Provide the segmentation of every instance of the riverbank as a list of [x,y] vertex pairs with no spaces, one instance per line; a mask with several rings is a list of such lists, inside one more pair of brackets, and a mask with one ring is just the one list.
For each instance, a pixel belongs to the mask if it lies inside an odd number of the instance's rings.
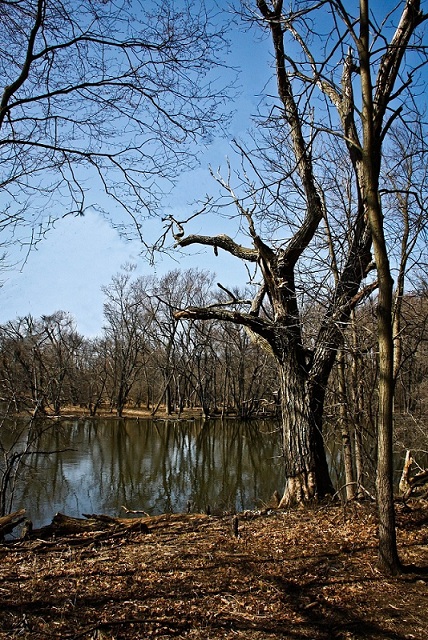
[[[244,419],[236,412],[230,411],[223,414],[219,411],[214,412],[208,416],[204,416],[202,407],[185,408],[180,412],[174,411],[170,414],[167,414],[164,406],[160,405],[154,413],[152,409],[139,407],[135,408],[128,407],[124,409],[121,418],[138,419],[169,420],[192,420],[204,418],[208,419],[210,418],[215,419],[223,417],[234,419]],[[85,407],[75,405],[63,407],[60,414],[55,414],[49,410],[44,414],[37,416],[41,418],[62,419],[94,419],[98,418],[107,419],[118,419],[117,413],[106,407],[101,407],[97,410],[95,415],[91,415],[89,409]],[[272,419],[276,417],[276,411],[267,409],[266,410],[256,411],[245,417],[257,419]],[[27,413],[16,414],[22,417],[28,417]]]
[[329,505],[286,512],[274,511],[268,515],[242,514],[235,529],[230,516],[216,517],[196,514],[161,516],[147,519],[149,533],[131,531],[97,542],[83,534],[50,541],[33,540],[0,546],[0,638],[47,639],[128,639],[163,638],[265,640],[284,638],[292,640],[368,639],[375,640],[425,640],[428,635],[428,501],[412,502],[409,510],[397,504],[398,541],[401,560],[407,565],[416,565],[421,568],[394,579],[385,578],[376,569],[376,517],[373,504],[343,506]]

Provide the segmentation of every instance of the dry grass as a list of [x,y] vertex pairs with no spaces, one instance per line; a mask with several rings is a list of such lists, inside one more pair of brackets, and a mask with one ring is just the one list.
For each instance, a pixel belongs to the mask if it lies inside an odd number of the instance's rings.
[[[128,532],[120,538],[93,543],[90,537],[74,536],[51,543],[36,540],[0,547],[0,638],[47,639],[84,639],[161,638],[265,640],[284,638],[295,640],[343,639],[424,640],[428,637],[428,577],[423,569],[406,573],[395,579],[387,579],[376,571],[376,522],[372,507],[354,505],[346,510],[337,506],[274,513],[259,517],[240,517],[238,538],[233,535],[230,518],[195,515],[159,516],[148,521],[150,533]],[[398,536],[401,559],[406,563],[428,567],[428,507],[426,502],[417,502],[408,513],[398,508]]]

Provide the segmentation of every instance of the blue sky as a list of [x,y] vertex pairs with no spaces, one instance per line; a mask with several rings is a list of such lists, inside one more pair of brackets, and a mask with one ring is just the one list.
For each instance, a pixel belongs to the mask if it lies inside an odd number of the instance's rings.
[[[222,253],[216,260],[211,249],[193,250],[193,256],[176,255],[170,258],[160,256],[154,268],[139,256],[141,247],[138,242],[123,241],[110,225],[94,211],[89,211],[84,217],[74,218],[68,217],[57,222],[55,226],[30,254],[22,268],[21,263],[26,253],[17,246],[9,251],[9,260],[18,266],[0,274],[3,285],[0,291],[0,324],[31,313],[35,318],[61,310],[69,312],[75,319],[78,331],[88,337],[101,334],[103,320],[103,297],[101,287],[108,284],[124,263],[137,263],[136,276],[154,272],[159,276],[171,269],[197,267],[215,271],[223,286],[244,285],[247,274],[240,262]],[[269,44],[255,41],[251,33],[235,33],[233,48],[227,62],[242,69],[239,76],[239,83],[242,87],[240,97],[230,105],[235,113],[230,130],[230,137],[244,135],[254,113],[267,80],[272,77],[269,68]],[[172,209],[165,199],[165,214],[173,213],[186,218],[192,210],[189,203],[216,188],[208,170],[209,164],[214,168],[226,164],[226,158],[231,152],[229,141],[220,137],[198,150],[199,168],[192,172],[183,174],[169,200],[175,204]],[[162,230],[162,222],[153,219],[142,232],[153,237]],[[206,220],[202,219],[200,228],[194,227],[192,232],[219,233],[221,229],[205,227]]]
[[[154,272],[159,276],[171,269],[197,267],[214,271],[218,281],[228,288],[245,285],[247,273],[241,263],[221,251],[216,259],[211,249],[194,249],[191,256],[176,255],[169,258],[160,255],[153,269],[140,255],[141,246],[136,242],[125,242],[107,222],[93,210],[80,218],[67,217],[57,222],[55,227],[29,256],[24,266],[20,268],[25,254],[16,246],[11,250],[9,261],[16,263],[18,267],[0,273],[3,286],[0,290],[0,324],[31,313],[35,318],[60,310],[68,312],[75,318],[78,331],[89,338],[101,333],[103,321],[103,297],[101,287],[107,285],[125,263],[137,264],[136,276]],[[272,60],[269,40],[260,41],[260,35],[234,27],[231,53],[227,62],[241,69],[238,82],[241,87],[240,96],[229,105],[234,114],[230,130],[230,137],[244,137],[262,95],[266,93],[266,83],[275,81],[270,66]],[[208,170],[209,164],[215,169],[220,165],[226,174],[226,159],[233,154],[228,139],[218,137],[209,144],[198,148],[199,167],[190,173],[182,173],[175,190],[165,201],[163,215],[173,214],[179,219],[187,218],[193,210],[191,203],[199,197],[217,190]],[[192,227],[192,233],[216,234],[233,231],[218,222],[201,217]],[[159,219],[148,222],[142,233],[153,239],[162,232],[162,223]],[[388,3],[379,1],[375,7],[383,12],[387,11]],[[102,194],[95,194],[94,200],[102,198]]]
[[203,250],[187,257],[178,254],[174,257],[160,256],[153,268],[139,256],[140,246],[137,242],[127,242],[121,239],[108,223],[95,213],[90,211],[84,218],[67,218],[59,223],[47,236],[37,249],[32,252],[22,270],[15,269],[2,274],[3,286],[1,290],[0,323],[30,314],[36,317],[50,314],[58,310],[68,311],[75,319],[78,331],[87,337],[93,337],[101,333],[103,318],[103,298],[101,287],[109,284],[112,277],[120,270],[121,266],[129,262],[137,265],[135,276],[151,273],[161,275],[171,269],[196,267],[216,272],[218,281],[227,286],[245,282],[245,272],[242,268],[239,276],[239,262],[224,254],[215,259],[211,250]]

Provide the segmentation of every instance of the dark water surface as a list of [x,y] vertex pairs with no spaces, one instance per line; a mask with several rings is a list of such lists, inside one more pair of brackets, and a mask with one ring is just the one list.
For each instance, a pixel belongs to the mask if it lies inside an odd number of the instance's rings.
[[[283,470],[280,456],[279,434],[272,422],[241,422],[237,420],[221,421],[170,421],[97,419],[93,420],[65,420],[54,424],[40,434],[36,445],[39,452],[28,455],[14,494],[13,509],[24,508],[36,528],[47,524],[58,511],[77,517],[85,513],[101,513],[114,516],[125,515],[120,506],[125,505],[128,509],[143,510],[153,515],[165,512],[182,512],[187,510],[189,500],[194,511],[204,511],[209,504],[211,510],[251,509],[259,506],[283,486]],[[22,443],[28,437],[21,428]]]
[[[103,419],[75,420],[39,423],[31,429],[22,421],[3,422],[0,435],[0,497],[7,513],[24,507],[35,528],[49,523],[57,511],[80,518],[84,512],[123,517],[122,504],[132,510],[142,510],[152,515],[168,512],[186,512],[190,501],[192,511],[203,512],[209,507],[213,513],[257,508],[268,502],[275,490],[282,491],[284,486],[283,464],[280,455],[280,433],[274,421],[206,420],[169,420]],[[327,457],[333,482],[336,487],[343,486],[341,444],[330,439],[326,445]],[[426,445],[426,436],[419,436],[414,443],[408,434],[396,449],[394,481],[397,489],[406,448]],[[7,469],[4,460],[23,450],[29,452],[22,458],[16,485],[11,475],[5,494],[1,494]],[[373,492],[375,472],[372,464],[364,480],[365,486]],[[428,466],[428,457],[425,447],[416,457],[419,463]],[[13,502],[5,502],[5,495],[13,495]]]

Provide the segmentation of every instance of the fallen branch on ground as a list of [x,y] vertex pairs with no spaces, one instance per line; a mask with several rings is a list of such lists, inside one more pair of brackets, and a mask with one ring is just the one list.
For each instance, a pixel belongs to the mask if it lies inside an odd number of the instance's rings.
[[427,493],[428,489],[427,487],[428,483],[428,469],[424,469],[412,475],[412,466],[414,461],[410,450],[407,450],[402,474],[399,485],[399,489],[402,494],[403,501],[406,502],[414,493],[418,491],[421,493]]
[[15,527],[22,523],[25,519],[24,515],[26,511],[22,509],[7,515],[0,517],[0,539],[3,539],[5,535],[11,533]]
[[142,510],[131,510],[126,507],[127,506],[122,505],[121,509],[125,511],[125,513],[130,514],[142,514],[148,517],[150,517],[150,515],[146,512]]

